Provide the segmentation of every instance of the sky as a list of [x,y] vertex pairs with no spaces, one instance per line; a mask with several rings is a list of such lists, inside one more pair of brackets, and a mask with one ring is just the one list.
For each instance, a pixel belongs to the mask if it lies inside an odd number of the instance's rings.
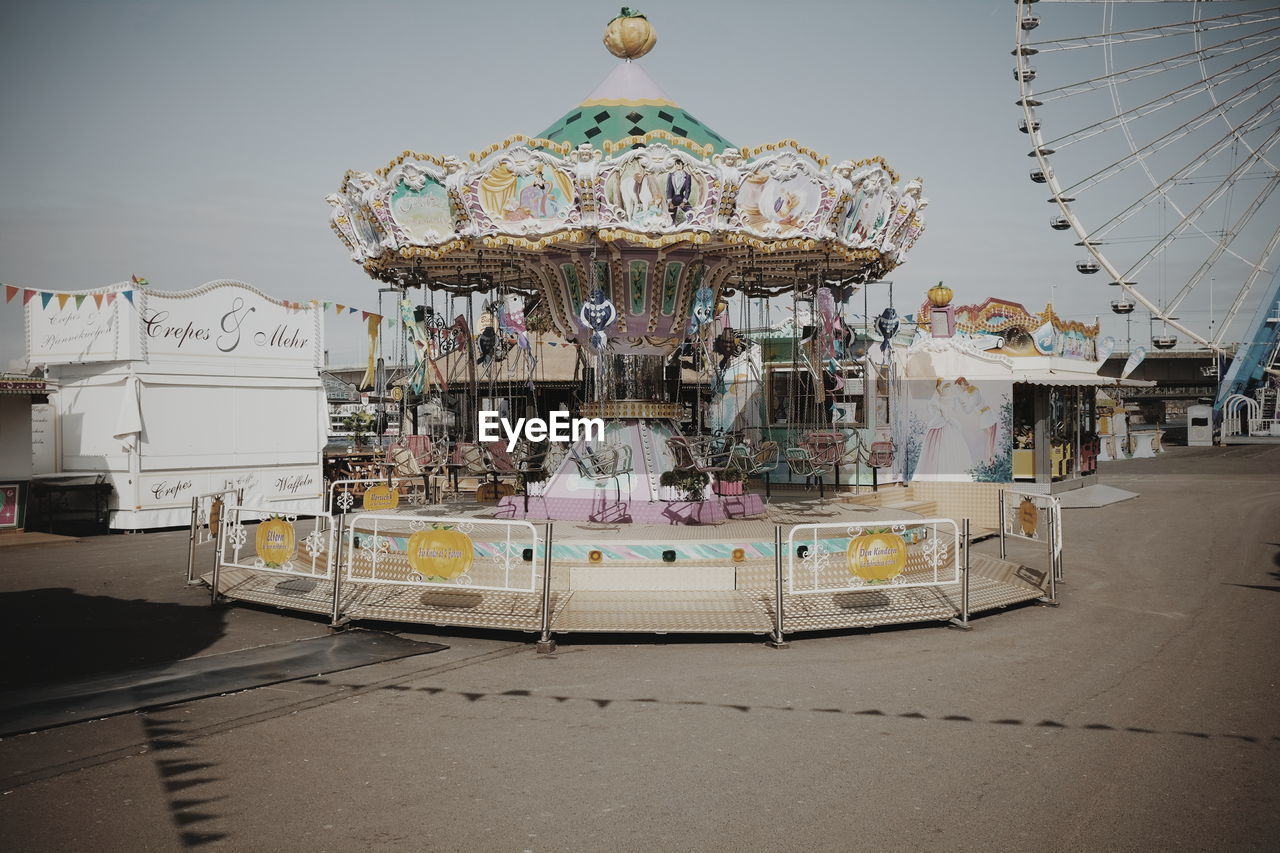
[[[539,132],[589,93],[617,62],[600,44],[604,25],[618,12],[617,0],[459,3],[389,0],[46,2],[10,6],[0,40],[0,283],[61,292],[99,287],[140,275],[161,291],[181,291],[221,278],[239,279],[279,299],[331,301],[377,309],[376,289],[329,229],[325,195],[337,190],[345,169],[374,171],[405,149],[462,156],[517,133]],[[639,0],[658,33],[657,47],[640,64],[668,94],[703,122],[742,146],[793,138],[837,161],[881,155],[903,176],[924,180],[928,227],[907,262],[891,274],[899,313],[914,311],[929,286],[942,279],[963,305],[1000,295],[1039,310],[1052,295],[1062,315],[1090,321],[1099,314],[1124,344],[1124,324],[1109,313],[1116,289],[1076,273],[1074,237],[1047,227],[1054,209],[1043,186],[1029,182],[1028,137],[1018,132],[1017,87],[1012,75],[1015,16],[1011,0],[790,2]],[[363,358],[359,315],[326,319],[326,342],[333,365],[357,364]],[[0,366],[23,367],[23,313],[16,302],[0,306]],[[1102,18],[1100,4],[1040,4],[1036,11],[1069,30],[1086,31]],[[887,302],[888,288],[872,286],[872,309]]]

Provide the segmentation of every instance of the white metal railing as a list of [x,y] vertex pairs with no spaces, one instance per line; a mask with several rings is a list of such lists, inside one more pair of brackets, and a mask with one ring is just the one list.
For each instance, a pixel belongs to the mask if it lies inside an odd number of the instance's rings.
[[[228,502],[240,503],[243,499],[243,489],[229,488],[214,492],[193,496],[189,535],[189,545],[186,581],[188,585],[196,583],[195,574],[195,560],[197,547],[216,542],[219,525],[224,517],[224,509]],[[213,552],[215,566],[219,555],[216,547]]]
[[1003,560],[1007,554],[1006,539],[1011,538],[1023,539],[1044,544],[1047,548],[1050,569],[1047,602],[1056,602],[1056,584],[1063,579],[1062,569],[1063,535],[1061,498],[1054,495],[1022,491],[1017,489],[1002,489],[999,493],[999,519],[1000,555]]
[[1256,399],[1236,393],[1226,399],[1223,409],[1223,437],[1264,436],[1280,436],[1280,418],[1263,416],[1264,412],[1261,403]]
[[884,588],[931,587],[961,583],[960,527],[952,518],[918,519],[793,525],[785,540],[786,586],[790,595],[865,591]]
[[[414,504],[426,504],[426,482],[421,476],[413,477],[372,478],[335,480],[329,484],[328,501],[325,505],[334,516],[345,516],[355,509],[358,497],[363,501],[363,493],[373,486],[386,485],[397,493],[398,498]],[[363,491],[359,497],[354,493],[358,490]]]
[[464,518],[432,518],[399,514],[363,512],[348,516],[344,531],[342,583],[410,586],[531,593],[537,591],[539,576],[538,559],[548,548],[547,536],[540,538],[534,525],[526,521]]
[[[228,504],[224,506],[224,518],[218,529],[218,558],[211,585],[215,601],[219,593],[218,578],[222,569],[237,568],[286,576],[321,579],[330,577],[336,562],[334,551],[338,544],[336,529],[331,515],[327,513],[308,514],[304,517],[316,520],[310,532],[300,538],[297,526],[299,515],[292,513],[278,513],[268,507]],[[264,515],[266,519],[257,523],[254,539],[250,544],[249,529],[245,521],[245,515],[253,517]]]
[[960,603],[949,623],[968,631],[970,610],[969,521],[939,518],[794,525],[784,536],[783,526],[775,527],[774,553],[775,561],[774,623],[769,645],[785,647],[785,591],[794,596],[849,593],[958,585]]

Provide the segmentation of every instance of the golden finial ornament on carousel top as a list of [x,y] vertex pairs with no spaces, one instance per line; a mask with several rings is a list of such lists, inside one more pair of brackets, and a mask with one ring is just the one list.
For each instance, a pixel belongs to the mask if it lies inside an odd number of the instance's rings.
[[619,15],[612,19],[606,27],[603,39],[605,45],[612,54],[619,58],[629,60],[637,59],[650,52],[656,43],[656,33],[653,27],[642,13],[627,7],[622,7]]

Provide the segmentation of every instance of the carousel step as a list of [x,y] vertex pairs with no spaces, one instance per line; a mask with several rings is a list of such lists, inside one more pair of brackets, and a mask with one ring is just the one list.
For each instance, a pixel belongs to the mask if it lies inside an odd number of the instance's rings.
[[731,565],[715,566],[681,565],[655,565],[651,564],[575,565],[569,568],[570,588],[576,591],[615,591],[666,590],[677,591],[700,590],[735,590],[736,569]]
[[764,591],[737,592],[731,591],[687,591],[674,593],[663,591],[574,591],[567,604],[553,619],[552,630],[560,632],[724,633],[764,634],[772,627]]
[[873,506],[883,506],[905,501],[915,500],[912,488],[908,486],[904,487],[895,485],[882,487],[879,491],[855,495],[851,494],[843,497],[843,502]]
[[893,510],[900,510],[905,513],[913,514],[923,518],[935,517],[937,510],[936,503],[932,501],[908,499],[909,500],[897,500],[880,504],[880,509]]

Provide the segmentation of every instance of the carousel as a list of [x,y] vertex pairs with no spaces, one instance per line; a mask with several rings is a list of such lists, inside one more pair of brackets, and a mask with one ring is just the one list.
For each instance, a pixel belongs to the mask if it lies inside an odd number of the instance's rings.
[[[891,306],[873,316],[865,292],[904,262],[924,229],[922,182],[903,179],[880,157],[834,161],[789,139],[752,148],[736,146],[670,99],[635,62],[655,45],[655,31],[643,15],[625,8],[606,28],[604,44],[620,61],[593,92],[538,134],[514,136],[466,156],[405,151],[374,172],[348,171],[329,201],[332,229],[370,278],[399,302],[400,376],[391,379],[408,412],[424,412],[387,451],[384,484],[330,483],[330,509],[295,556],[252,557],[243,529],[219,535],[213,595],[331,614],[335,624],[365,618],[539,631],[547,643],[553,631],[766,632],[779,644],[787,631],[968,618],[969,612],[1044,597],[1044,574],[1021,576],[1016,565],[984,557],[970,579],[968,521],[929,517],[932,507],[884,501],[848,504],[840,486],[902,480],[902,436],[894,436],[894,390],[905,386],[893,352],[912,337]],[[546,362],[572,354],[572,383],[553,398],[547,391]],[[560,416],[575,418],[574,434],[558,442],[545,426]],[[369,378],[388,379],[371,348]],[[497,438],[484,427],[496,417],[506,425]]]
[[[677,395],[683,365],[710,366],[708,407],[724,394],[729,361],[751,345],[740,329],[770,320],[770,301],[808,302],[813,319],[792,324],[805,343],[803,357],[820,378],[849,335],[842,309],[859,286],[877,281],[903,262],[924,228],[920,180],[905,181],[881,158],[833,161],[791,140],[750,148],[738,148],[672,101],[634,61],[649,51],[656,38],[646,19],[633,13],[611,21],[605,43],[622,61],[586,99],[535,136],[516,135],[466,158],[405,151],[375,173],[347,172],[340,192],[330,196],[333,229],[370,277],[403,293],[415,342],[414,389],[421,393],[455,350],[481,364],[496,342],[531,371],[530,326],[550,331],[577,348],[582,380],[575,414],[604,420],[606,437],[556,453],[534,500],[505,496],[499,510],[503,517],[653,523],[706,523],[759,515],[764,505],[756,494],[723,496],[710,475],[722,472],[736,444],[744,461],[760,450],[730,425],[694,416],[690,435],[678,428],[687,411]],[[662,500],[664,475],[679,471],[708,473],[705,492],[679,506]],[[476,411],[463,411],[459,420],[462,444],[476,442]],[[546,449],[525,444],[515,468],[544,463]],[[476,302],[489,325],[474,329]],[[501,406],[510,420],[526,413]],[[810,427],[830,431],[815,415]]]

